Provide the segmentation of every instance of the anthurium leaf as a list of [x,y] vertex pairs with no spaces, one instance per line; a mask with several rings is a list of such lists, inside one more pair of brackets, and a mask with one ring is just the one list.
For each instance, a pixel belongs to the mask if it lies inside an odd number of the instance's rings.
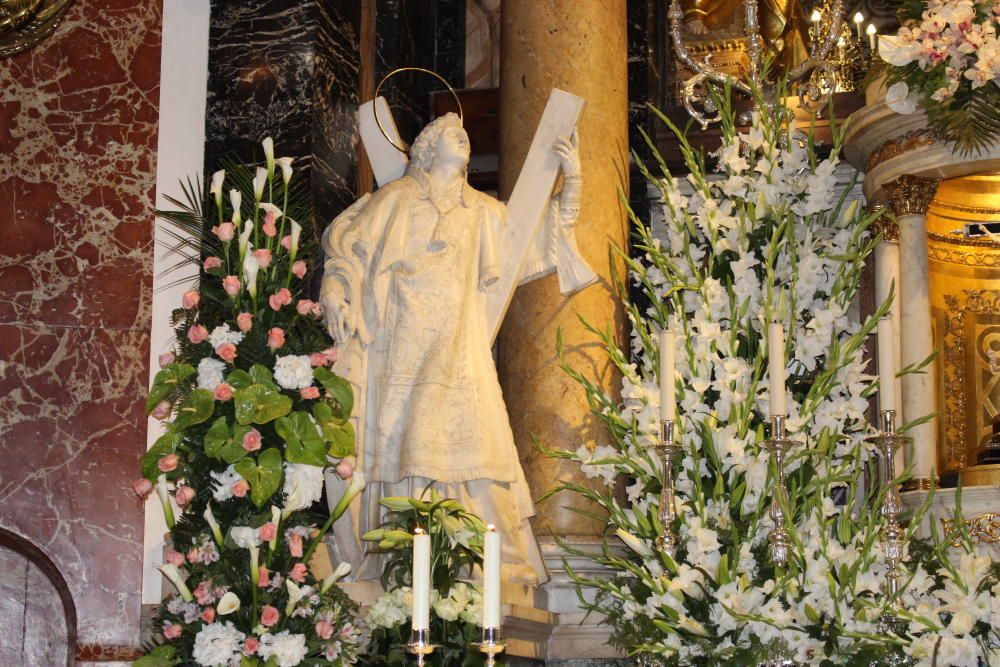
[[152,650],[148,655],[140,658],[133,662],[133,665],[139,667],[171,667],[176,664],[175,653],[176,655],[176,647],[168,645],[161,645]]
[[280,451],[276,448],[269,448],[261,453],[256,461],[250,456],[235,462],[234,469],[250,484],[252,501],[258,508],[264,506],[278,488],[281,480],[282,468],[282,459]]
[[353,409],[354,397],[353,389],[348,381],[332,372],[324,367],[317,367],[314,371],[314,376],[330,394],[338,404],[340,408],[338,416],[345,419],[351,415]]
[[143,477],[151,481],[155,481],[160,473],[157,464],[158,460],[165,455],[175,452],[177,448],[183,439],[183,435],[179,433],[167,433],[156,440],[152,447],[146,452],[141,461],[141,472]]
[[226,382],[235,389],[244,389],[255,383],[248,372],[238,369],[229,373],[226,377]]
[[326,443],[308,414],[301,411],[297,411],[288,416],[278,419],[275,424],[276,433],[286,441],[285,457],[289,462],[307,464],[321,467],[326,465]]
[[195,368],[187,364],[173,363],[163,367],[156,375],[146,403],[146,412],[150,413],[161,401],[165,400],[178,389],[183,381],[196,372]]
[[169,428],[174,432],[180,432],[194,425],[204,422],[210,418],[214,412],[215,400],[212,392],[204,389],[197,389],[192,392],[182,401],[177,410],[177,414]]
[[247,455],[247,451],[242,446],[243,437],[251,429],[246,426],[236,425],[231,431],[225,417],[219,417],[211,426],[204,439],[206,456],[222,460],[228,463],[234,463]]
[[249,369],[249,374],[255,384],[273,385],[273,377],[271,371],[266,367],[260,364],[255,364]]
[[330,444],[328,451],[329,455],[335,458],[342,458],[355,454],[355,433],[353,425],[347,420],[334,429],[329,429],[324,426],[324,435],[333,435],[327,438]]
[[234,395],[235,410],[238,423],[244,425],[252,423],[259,424],[264,424],[286,415],[291,411],[292,403],[291,399],[283,394],[276,387],[259,384],[253,384],[246,388],[237,390]]

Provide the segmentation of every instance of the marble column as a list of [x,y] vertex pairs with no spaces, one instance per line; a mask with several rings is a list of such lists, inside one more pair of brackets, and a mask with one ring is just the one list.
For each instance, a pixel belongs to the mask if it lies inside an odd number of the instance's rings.
[[[901,348],[900,327],[901,319],[899,226],[894,220],[884,217],[874,223],[872,233],[881,235],[882,239],[876,246],[874,252],[875,277],[874,282],[875,308],[879,307],[892,295],[892,301],[888,314],[893,324],[893,336],[896,368],[901,369]],[[905,453],[895,459],[895,474],[899,475],[906,467]],[[897,402],[903,397],[902,378],[896,376],[894,380]],[[897,415],[901,414],[901,403],[896,404]]]
[[[518,288],[499,337],[498,370],[520,455],[532,492],[536,497],[562,480],[584,481],[576,464],[545,457],[533,448],[532,435],[545,446],[569,449],[606,443],[610,438],[590,412],[583,389],[560,369],[556,351],[557,331],[562,333],[568,363],[613,395],[620,390],[620,380],[596,336],[584,329],[578,315],[600,329],[610,329],[618,341],[624,341],[625,319],[610,279],[609,247],[626,244],[626,216],[617,196],[620,187],[628,191],[628,92],[625,0],[504,0],[501,22],[500,115],[501,127],[499,197],[509,197],[552,87],[557,87],[586,98],[587,103],[579,126],[584,183],[584,196],[576,234],[583,255],[602,279],[599,283],[567,298],[561,295],[554,275]],[[593,510],[593,506],[567,493],[539,504],[535,534],[597,535],[604,526],[571,511],[572,506]],[[618,275],[624,275],[622,263],[616,260]]]
[[[926,234],[926,212],[935,192],[938,180],[904,175],[884,186],[899,228],[899,256],[906,260],[906,271],[901,271],[899,285],[901,349],[900,360],[903,368],[920,363],[932,354],[934,348],[929,287],[929,273]],[[902,415],[904,423],[938,412],[936,398],[937,376],[936,365],[932,362],[919,372],[904,375],[902,379]],[[932,479],[936,478],[937,461],[938,417],[936,416],[907,432],[913,440],[912,477],[909,488],[928,488]]]

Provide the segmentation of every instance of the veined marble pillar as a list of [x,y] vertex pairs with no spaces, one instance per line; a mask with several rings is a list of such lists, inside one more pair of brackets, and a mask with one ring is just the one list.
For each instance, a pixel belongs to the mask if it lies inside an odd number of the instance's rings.
[[[893,212],[897,218],[899,233],[899,255],[907,269],[900,272],[899,294],[900,298],[901,368],[920,363],[934,351],[929,288],[929,273],[926,234],[926,214],[939,180],[905,175],[884,186]],[[905,423],[936,412],[936,366],[932,362],[920,372],[904,375],[902,379],[902,415]],[[938,417],[934,418],[908,431],[907,435],[913,439],[913,476],[909,488],[928,488],[932,479],[936,478],[937,461]]]
[[[609,328],[623,341],[625,318],[609,279],[609,244],[625,246],[627,222],[617,194],[619,186],[627,190],[628,96],[625,0],[504,0],[501,15],[500,198],[509,197],[553,86],[584,97],[587,101],[579,126],[585,195],[576,233],[582,254],[603,280],[568,298],[561,295],[554,275],[518,288],[499,336],[498,371],[521,459],[531,490],[536,497],[566,479],[583,480],[576,464],[544,457],[533,448],[532,435],[546,446],[568,449],[607,443],[608,437],[599,422],[590,415],[583,389],[560,369],[556,351],[556,332],[561,331],[569,364],[614,394],[620,389],[620,379],[595,336],[584,329],[578,315],[600,329]],[[571,505],[594,510],[590,504],[566,493],[539,504],[535,534],[595,535],[604,527],[571,511]]]
[[[888,314],[891,318],[893,325],[893,336],[896,368],[902,368],[900,327],[901,321],[899,228],[896,222],[887,218],[882,218],[874,225],[873,232],[882,236],[882,241],[876,245],[874,252],[875,272],[874,292],[875,296],[875,307],[879,308],[892,293],[893,299]],[[904,455],[895,458],[896,475],[902,474],[907,462]],[[903,394],[901,377],[894,378],[896,400],[900,402]],[[901,403],[897,403],[897,415],[901,414]]]

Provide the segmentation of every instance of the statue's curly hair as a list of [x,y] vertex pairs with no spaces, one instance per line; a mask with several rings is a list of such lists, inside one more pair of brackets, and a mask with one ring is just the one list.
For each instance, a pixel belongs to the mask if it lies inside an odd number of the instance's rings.
[[440,136],[447,128],[463,128],[461,119],[457,114],[450,112],[435,119],[422,130],[415,140],[410,150],[411,165],[422,170],[427,171],[432,165],[435,155],[435,146]]

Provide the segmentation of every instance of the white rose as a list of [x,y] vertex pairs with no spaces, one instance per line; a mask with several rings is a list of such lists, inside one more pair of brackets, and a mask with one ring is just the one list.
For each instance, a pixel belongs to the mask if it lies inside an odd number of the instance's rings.
[[465,605],[449,597],[439,599],[434,603],[433,608],[436,615],[443,620],[448,621],[453,621],[457,620]]
[[308,355],[287,355],[278,358],[275,363],[274,370],[275,381],[283,388],[291,390],[299,390],[311,386],[313,382],[313,370]]
[[915,95],[910,95],[908,85],[904,82],[898,82],[890,86],[887,91],[885,101],[888,107],[895,112],[902,115],[908,115],[915,112],[917,105],[917,99]]

